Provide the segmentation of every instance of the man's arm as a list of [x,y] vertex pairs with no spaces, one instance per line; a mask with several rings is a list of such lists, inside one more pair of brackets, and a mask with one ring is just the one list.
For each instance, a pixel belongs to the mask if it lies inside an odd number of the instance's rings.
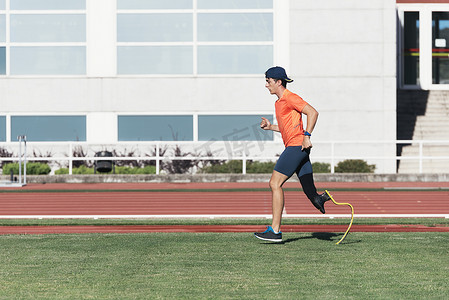
[[261,122],[260,127],[265,130],[270,130],[279,132],[279,128],[278,125],[271,124],[271,122],[267,119],[263,117]]
[[[313,131],[316,124],[319,113],[310,105],[308,104],[303,108],[302,113],[303,113],[308,116],[307,117],[307,122],[306,131],[310,133]],[[304,136],[302,147],[303,150],[312,148],[312,144],[309,136]]]

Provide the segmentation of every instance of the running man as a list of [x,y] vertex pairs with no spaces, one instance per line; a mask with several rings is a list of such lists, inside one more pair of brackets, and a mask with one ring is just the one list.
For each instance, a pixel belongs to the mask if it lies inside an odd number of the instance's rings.
[[[281,222],[282,214],[284,207],[284,195],[282,187],[285,182],[296,172],[305,194],[312,203],[321,213],[325,214],[324,203],[330,199],[326,193],[318,194],[314,183],[313,176],[312,166],[309,158],[309,154],[312,147],[311,138],[312,133],[318,118],[318,112],[310,105],[299,96],[293,93],[286,88],[287,83],[294,82],[287,75],[285,69],[281,67],[272,67],[265,72],[266,81],[265,86],[272,95],[279,97],[275,103],[276,120],[278,125],[271,124],[269,120],[263,117],[260,125],[262,129],[275,131],[281,133],[285,147],[276,164],[269,183],[272,193],[272,225],[267,227],[265,232],[254,233],[256,237],[262,240],[277,242],[282,242]],[[306,129],[303,129],[302,114],[307,115],[307,120]]]

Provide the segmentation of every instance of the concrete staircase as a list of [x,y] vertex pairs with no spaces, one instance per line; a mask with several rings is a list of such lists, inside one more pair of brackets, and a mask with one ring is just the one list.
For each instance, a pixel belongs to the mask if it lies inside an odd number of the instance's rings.
[[[449,141],[449,91],[398,91],[397,106],[398,117],[397,130],[398,139],[417,140]],[[427,159],[423,160],[422,169],[423,173],[449,173],[449,159]],[[423,144],[423,156],[449,156],[449,143],[439,143],[434,144]],[[401,160],[398,166],[398,173],[415,173],[419,172],[419,162],[416,160]],[[419,145],[417,144],[398,146],[398,155],[403,157],[419,155]]]

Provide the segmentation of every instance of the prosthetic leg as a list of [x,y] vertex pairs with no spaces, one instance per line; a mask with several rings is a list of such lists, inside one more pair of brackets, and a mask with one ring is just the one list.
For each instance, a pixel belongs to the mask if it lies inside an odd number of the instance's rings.
[[353,222],[354,212],[353,206],[351,204],[347,203],[339,203],[334,200],[330,193],[326,190],[325,191],[326,193],[330,198],[334,204],[339,205],[348,205],[351,209],[351,220],[349,226],[346,231],[342,238],[336,243],[337,245],[343,241],[346,237],[349,232]]

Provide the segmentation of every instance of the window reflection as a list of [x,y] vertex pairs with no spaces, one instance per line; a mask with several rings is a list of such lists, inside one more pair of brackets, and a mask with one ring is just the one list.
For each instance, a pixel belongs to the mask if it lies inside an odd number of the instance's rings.
[[1,142],[5,142],[6,140],[6,117],[4,116],[0,116],[0,140]]
[[193,141],[193,116],[189,115],[141,116],[131,115],[129,116],[118,116],[118,140],[121,141]]
[[86,73],[86,54],[85,47],[53,46],[32,46],[28,47],[11,47],[10,68],[11,75],[81,75]]
[[82,10],[86,8],[86,0],[26,0],[10,0],[10,8],[13,10],[63,10],[67,9],[70,10],[74,9],[78,10]]
[[202,115],[198,117],[198,139],[201,141],[217,140],[215,141],[258,141],[273,140],[273,135],[272,131],[266,131],[260,130],[260,126],[261,116],[269,119],[272,123],[273,119],[273,115]]
[[27,135],[27,141],[86,141],[86,116],[11,116],[11,136]]
[[449,84],[449,12],[433,12],[432,15],[432,78],[433,84]]
[[80,15],[76,14],[72,15],[63,14],[51,15],[42,14],[24,15],[19,15],[13,14],[11,17],[11,42],[86,42],[86,20],[85,15]]
[[419,58],[420,54],[419,43],[419,12],[404,12],[404,40],[403,57],[404,61],[403,72],[403,80],[405,85],[419,85]]

